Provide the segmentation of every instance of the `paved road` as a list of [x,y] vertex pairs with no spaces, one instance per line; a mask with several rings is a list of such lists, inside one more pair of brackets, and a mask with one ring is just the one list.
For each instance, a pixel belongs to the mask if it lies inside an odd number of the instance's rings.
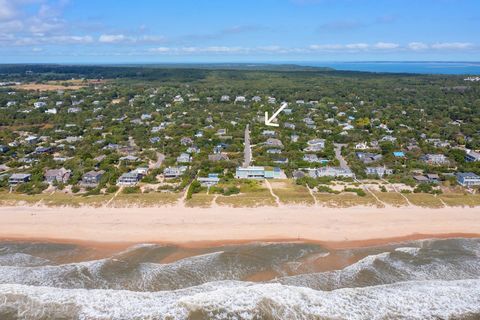
[[346,146],[346,144],[334,144],[335,148],[335,157],[339,160],[339,164],[341,168],[343,168],[350,169],[346,161],[341,154],[341,150],[343,146]]
[[165,158],[165,155],[159,152],[156,152],[157,157],[157,161],[153,163],[150,163],[149,168],[151,169],[155,169],[160,168]]
[[244,145],[244,160],[243,167],[249,167],[252,160],[252,155],[250,141],[250,135],[249,126],[248,123],[245,130]]

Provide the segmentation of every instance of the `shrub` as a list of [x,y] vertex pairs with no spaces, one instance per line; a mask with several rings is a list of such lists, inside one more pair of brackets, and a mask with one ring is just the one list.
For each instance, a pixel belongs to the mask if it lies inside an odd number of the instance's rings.
[[140,193],[141,191],[139,186],[135,186],[131,187],[126,187],[121,191],[125,194],[129,194]]
[[317,191],[320,192],[324,192],[338,194],[339,192],[334,190],[328,186],[324,185],[321,185],[317,186]]
[[229,187],[223,190],[223,194],[224,196],[228,196],[236,194],[238,194],[240,193],[240,189],[238,187],[232,186],[233,187]]
[[347,192],[353,192],[357,194],[357,195],[362,197],[366,196],[366,194],[364,190],[359,188],[345,188],[344,191]]
[[191,199],[193,194],[195,193],[199,193],[200,192],[202,188],[200,182],[196,180],[194,180],[190,185],[188,190],[187,193],[186,199]]
[[115,185],[112,185],[110,186],[106,189],[107,194],[108,193],[116,193],[114,192],[118,191],[119,187]]

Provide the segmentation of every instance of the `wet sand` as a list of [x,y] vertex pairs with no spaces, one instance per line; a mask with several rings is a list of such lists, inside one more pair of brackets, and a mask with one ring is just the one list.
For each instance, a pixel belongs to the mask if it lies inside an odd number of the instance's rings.
[[186,247],[202,247],[244,243],[254,241],[297,241],[318,242],[333,248],[361,247],[395,242],[428,238],[477,237],[480,233],[480,208],[452,208],[430,209],[415,207],[387,208],[358,207],[338,209],[332,208],[286,207],[236,208],[217,207],[208,209],[175,207],[147,208],[89,208],[9,207],[0,207],[0,238],[7,240],[26,240],[39,239],[52,241],[75,242],[110,243],[117,247],[126,247],[134,243],[157,243],[174,244]]

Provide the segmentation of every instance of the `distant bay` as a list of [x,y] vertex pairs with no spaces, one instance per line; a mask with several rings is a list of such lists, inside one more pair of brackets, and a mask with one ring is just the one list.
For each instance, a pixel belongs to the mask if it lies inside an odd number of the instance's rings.
[[479,75],[480,75],[480,62],[395,62],[385,62],[380,62],[294,62],[294,63],[305,66],[320,67],[329,67],[337,70],[354,71],[376,72],[383,73],[406,73],[429,74]]

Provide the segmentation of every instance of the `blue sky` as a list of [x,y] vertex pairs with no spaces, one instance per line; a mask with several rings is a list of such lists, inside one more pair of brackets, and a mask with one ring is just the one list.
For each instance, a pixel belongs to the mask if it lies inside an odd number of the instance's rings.
[[312,61],[425,60],[443,60],[480,61],[480,0],[474,0],[169,0],[0,0],[0,63],[27,62],[57,62],[61,63],[186,62]]

